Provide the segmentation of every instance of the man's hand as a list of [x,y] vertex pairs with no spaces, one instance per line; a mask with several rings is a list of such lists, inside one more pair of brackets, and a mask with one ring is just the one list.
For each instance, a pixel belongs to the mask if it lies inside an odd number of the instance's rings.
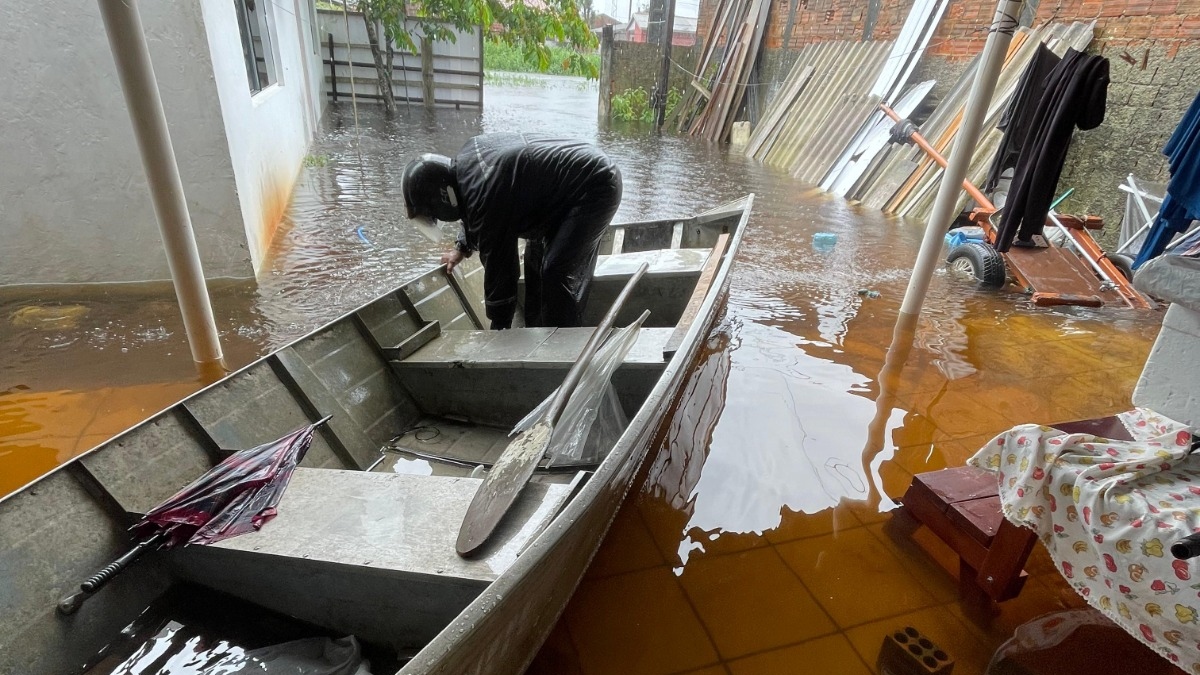
[[457,250],[452,250],[444,253],[441,258],[441,262],[446,265],[447,272],[452,272],[455,267],[463,261],[465,256]]

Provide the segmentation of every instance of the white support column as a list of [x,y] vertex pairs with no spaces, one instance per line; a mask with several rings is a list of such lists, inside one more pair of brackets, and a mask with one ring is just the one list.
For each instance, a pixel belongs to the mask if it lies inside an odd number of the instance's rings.
[[978,142],[986,114],[1013,35],[1016,31],[1024,0],[1000,0],[978,68],[961,126],[954,142],[953,150],[943,175],[914,269],[900,310],[902,314],[919,314],[940,255],[945,231],[955,216],[953,212],[962,190],[962,184]]
[[152,199],[193,358],[205,379],[210,378],[215,371],[224,372],[223,356],[207,290],[193,230],[136,0],[99,0],[99,5],[151,192]]

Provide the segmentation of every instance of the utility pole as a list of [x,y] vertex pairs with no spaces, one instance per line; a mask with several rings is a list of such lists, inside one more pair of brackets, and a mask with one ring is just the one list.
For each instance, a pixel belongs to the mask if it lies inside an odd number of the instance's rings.
[[665,118],[665,112],[669,90],[668,84],[670,72],[672,42],[676,0],[666,0],[666,11],[662,26],[662,41],[661,50],[662,58],[660,71],[654,95],[655,119],[655,132],[660,134]]
[[140,152],[192,355],[203,380],[212,381],[225,373],[222,351],[181,180],[136,0],[99,0],[99,6]]

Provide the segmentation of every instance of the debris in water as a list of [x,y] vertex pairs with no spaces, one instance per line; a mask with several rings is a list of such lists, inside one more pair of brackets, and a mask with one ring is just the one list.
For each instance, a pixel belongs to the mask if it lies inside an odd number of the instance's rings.
[[822,252],[828,252],[833,250],[837,242],[837,236],[835,233],[823,232],[818,232],[812,236],[812,243],[813,249]]
[[52,305],[46,306],[30,305],[19,308],[10,314],[10,321],[13,326],[27,328],[68,329],[75,328],[82,317],[86,316],[89,310],[85,305],[72,304],[74,305]]
[[874,290],[866,289],[860,289],[856,292],[859,296],[873,299],[881,296],[880,292]]

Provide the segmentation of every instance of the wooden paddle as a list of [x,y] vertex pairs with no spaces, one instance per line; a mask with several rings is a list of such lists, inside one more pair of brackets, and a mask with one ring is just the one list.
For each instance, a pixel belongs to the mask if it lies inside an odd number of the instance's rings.
[[456,545],[459,556],[468,556],[484,544],[504,515],[513,504],[546,452],[556,424],[566,404],[603,340],[612,327],[619,312],[638,282],[648,269],[648,263],[643,262],[627,283],[594,331],[560,386],[544,417],[527,430],[520,433],[508,446],[492,468],[475,494],[464,518]]

